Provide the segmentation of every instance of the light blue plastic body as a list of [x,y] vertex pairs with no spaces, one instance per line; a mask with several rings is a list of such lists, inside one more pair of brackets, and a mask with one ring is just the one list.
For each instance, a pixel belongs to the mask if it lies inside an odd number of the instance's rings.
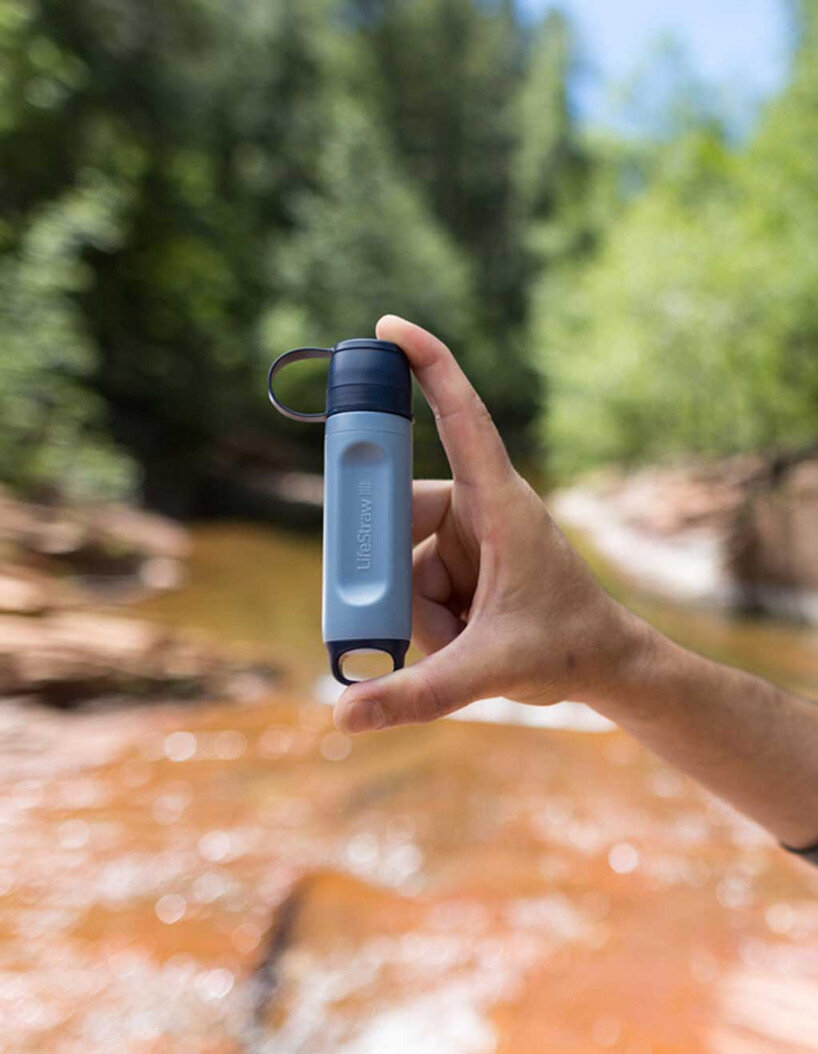
[[352,411],[334,414],[327,419],[325,433],[322,630],[324,642],[368,640],[389,638],[408,641],[411,635],[412,609],[411,525],[412,423],[407,418],[386,412]]

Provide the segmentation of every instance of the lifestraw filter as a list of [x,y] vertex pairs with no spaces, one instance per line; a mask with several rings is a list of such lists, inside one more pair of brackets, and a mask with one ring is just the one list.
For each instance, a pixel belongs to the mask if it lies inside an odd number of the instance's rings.
[[[284,416],[301,421],[325,422],[324,470],[322,630],[334,677],[343,684],[354,683],[343,674],[342,661],[348,653],[373,650],[388,653],[396,670],[403,666],[411,634],[411,497],[412,455],[411,372],[404,352],[392,342],[362,338],[342,341],[331,348],[302,347],[282,354],[270,367],[267,385],[270,401]],[[282,404],[274,393],[274,378],[284,366],[308,358],[329,358],[325,413],[299,413]]]

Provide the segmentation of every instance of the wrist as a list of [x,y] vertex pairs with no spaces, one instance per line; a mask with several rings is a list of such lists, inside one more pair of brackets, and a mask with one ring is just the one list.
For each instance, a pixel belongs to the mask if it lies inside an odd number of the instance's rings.
[[583,700],[603,715],[619,723],[627,716],[631,719],[648,717],[655,709],[648,684],[650,672],[655,671],[664,639],[653,627],[618,603],[611,601],[612,609],[599,635],[595,653],[595,661],[591,664],[592,676],[583,695]]

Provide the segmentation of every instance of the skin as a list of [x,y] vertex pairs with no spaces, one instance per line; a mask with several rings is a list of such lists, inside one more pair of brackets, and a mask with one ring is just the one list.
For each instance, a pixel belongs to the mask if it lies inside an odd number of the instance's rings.
[[678,646],[609,597],[552,521],[539,497],[515,470],[490,415],[447,347],[428,331],[389,314],[378,322],[377,337],[400,344],[432,409],[452,473],[452,480],[415,482],[413,498],[414,640],[426,656],[408,668],[347,688],[335,707],[338,728],[353,733],[436,719],[481,698],[499,695],[527,704],[546,706],[567,698],[584,701],[620,725],[654,751],[759,822],[786,845],[805,848],[818,842],[818,706],[756,677],[713,662]]

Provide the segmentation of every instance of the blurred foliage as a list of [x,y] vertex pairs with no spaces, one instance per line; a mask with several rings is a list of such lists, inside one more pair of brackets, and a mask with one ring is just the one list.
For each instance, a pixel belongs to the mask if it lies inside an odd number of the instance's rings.
[[524,297],[514,218],[513,158],[521,133],[513,111],[526,74],[525,37],[510,2],[480,3],[473,0],[353,0],[369,63],[362,83],[378,103],[384,125],[411,179],[423,189],[434,213],[468,255],[474,270],[478,314],[481,326],[520,321]]
[[103,408],[87,384],[95,362],[94,349],[71,297],[85,287],[92,276],[80,258],[82,246],[92,244],[111,249],[121,237],[116,219],[123,205],[122,195],[114,186],[94,179],[78,186],[53,202],[33,210],[19,232],[17,253],[0,255],[0,400],[0,459],[6,480],[22,485],[47,487],[55,483],[76,494],[116,493],[132,486],[132,465],[105,437]]
[[[520,134],[516,103],[527,79],[526,33],[509,4],[458,0],[368,3],[351,0],[144,0],[0,0],[0,226],[3,282],[10,292],[3,319],[0,383],[16,424],[3,448],[2,476],[19,482],[68,482],[51,447],[73,436],[97,447],[100,464],[110,455],[110,481],[127,481],[123,456],[137,467],[147,502],[182,515],[202,509],[209,478],[244,457],[319,468],[320,438],[277,419],[263,400],[264,367],[272,355],[293,344],[324,343],[371,333],[378,314],[392,310],[419,319],[450,341],[481,388],[516,454],[532,455],[541,396],[525,342],[528,257],[521,234],[527,217],[514,181]],[[421,464],[441,469],[434,431],[421,409],[417,445]],[[322,380],[306,370],[290,386],[301,390]],[[49,373],[57,365],[61,398]],[[562,178],[552,164],[547,180]]]
[[577,264],[572,261],[540,284],[533,326],[551,384],[551,404],[545,427],[555,466],[565,473],[599,460],[634,462],[694,452],[713,454],[808,444],[818,433],[818,177],[815,148],[818,137],[818,2],[810,0],[801,5],[800,43],[787,90],[768,107],[752,140],[735,148],[712,115],[692,121],[689,108],[675,133],[654,145],[646,185],[600,230],[598,251]]
[[[545,432],[555,465],[567,470],[598,459],[634,459],[800,442],[816,429],[816,216],[814,147],[818,106],[816,0],[805,0],[791,82],[747,143],[735,144],[681,55],[667,47],[630,86],[630,97],[648,110],[646,139],[579,134],[571,103],[576,51],[565,16],[552,11],[538,23],[524,22],[512,0],[232,0],[0,0],[0,476],[20,486],[58,485],[73,491],[116,492],[139,486],[148,503],[183,516],[219,509],[212,482],[273,466],[320,467],[320,432],[280,420],[262,398],[264,370],[271,357],[285,348],[371,334],[378,314],[393,310],[419,320],[447,339],[484,396],[516,459],[537,459],[544,391],[548,393]],[[314,410],[324,381],[310,363],[282,379],[285,399]],[[418,404],[418,470],[444,469],[430,415]]]

